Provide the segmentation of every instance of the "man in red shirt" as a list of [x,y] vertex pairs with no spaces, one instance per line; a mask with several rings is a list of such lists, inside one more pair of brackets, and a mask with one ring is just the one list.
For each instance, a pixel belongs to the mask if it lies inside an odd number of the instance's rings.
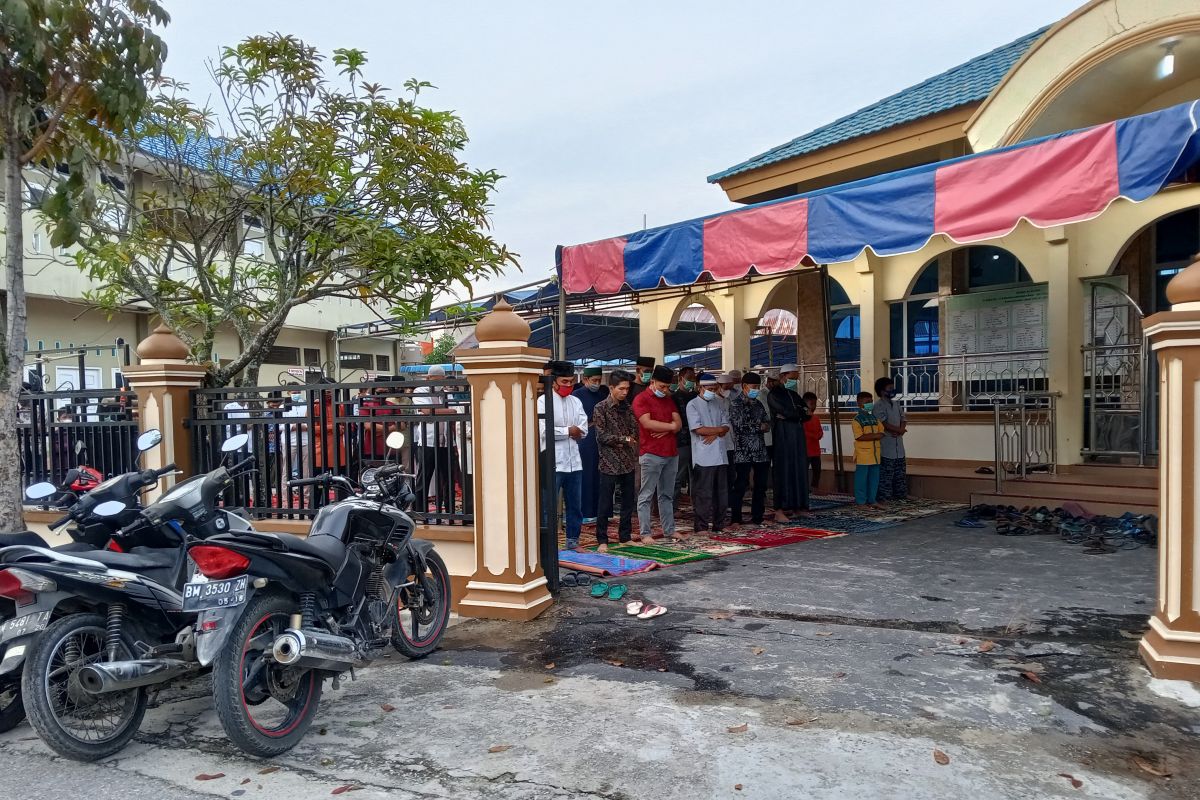
[[652,543],[651,528],[651,501],[657,495],[659,514],[664,533],[669,540],[676,537],[673,503],[675,484],[678,466],[677,433],[682,427],[682,420],[677,407],[668,390],[675,374],[668,368],[660,364],[654,368],[648,390],[640,393],[633,402],[633,412],[639,423],[639,462],[641,473],[641,484],[638,500],[638,512],[640,531],[643,543]]

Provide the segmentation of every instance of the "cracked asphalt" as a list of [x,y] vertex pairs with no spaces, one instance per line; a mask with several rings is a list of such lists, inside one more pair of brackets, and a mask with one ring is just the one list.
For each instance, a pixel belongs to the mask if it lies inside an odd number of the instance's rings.
[[1164,696],[1137,659],[1136,644],[1151,609],[1156,553],[1146,549],[1093,557],[1051,537],[1009,538],[952,527],[952,515],[867,534],[817,541],[663,570],[628,579],[631,593],[669,606],[671,613],[650,621],[628,618],[620,604],[590,598],[583,589],[566,589],[561,602],[533,624],[464,621],[449,630],[442,650],[422,663],[387,658],[325,695],[316,725],[299,748],[269,763],[243,757],[223,738],[204,678],[161,691],[136,741],[117,757],[100,765],[81,765],[53,757],[26,725],[0,737],[0,798],[317,798],[351,786],[354,797],[495,799],[604,798],[964,798],[1194,798],[1200,795],[1200,693],[1189,685],[1167,686],[1179,699]]

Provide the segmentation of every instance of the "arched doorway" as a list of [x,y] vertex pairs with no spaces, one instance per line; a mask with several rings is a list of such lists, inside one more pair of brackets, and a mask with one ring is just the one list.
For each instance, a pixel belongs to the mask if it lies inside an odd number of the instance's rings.
[[721,368],[721,324],[710,304],[694,299],[690,301],[685,298],[675,312],[673,324],[664,334],[664,360],[667,365],[676,368],[686,365],[702,368]]

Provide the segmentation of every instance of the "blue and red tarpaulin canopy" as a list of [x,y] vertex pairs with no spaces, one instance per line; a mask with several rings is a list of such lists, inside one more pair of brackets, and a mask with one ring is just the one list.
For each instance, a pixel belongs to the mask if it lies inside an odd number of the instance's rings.
[[996,238],[1011,232],[1022,219],[1042,228],[1094,218],[1120,197],[1142,202],[1200,162],[1199,100],[1158,111],[998,149],[626,235],[558,249],[558,266],[566,293],[613,293],[694,284],[702,279],[731,280],[752,274],[767,275],[784,272],[805,263],[822,264],[851,260],[868,248],[882,256],[918,251],[938,233],[962,244]]

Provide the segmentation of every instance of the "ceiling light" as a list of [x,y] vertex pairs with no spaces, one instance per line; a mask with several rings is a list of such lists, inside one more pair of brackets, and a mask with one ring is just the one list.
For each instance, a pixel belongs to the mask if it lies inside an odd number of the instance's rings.
[[1177,43],[1175,40],[1167,43],[1163,46],[1166,51],[1159,62],[1157,70],[1157,75],[1159,79],[1164,79],[1171,76],[1174,72],[1175,68],[1175,58],[1174,49]]

